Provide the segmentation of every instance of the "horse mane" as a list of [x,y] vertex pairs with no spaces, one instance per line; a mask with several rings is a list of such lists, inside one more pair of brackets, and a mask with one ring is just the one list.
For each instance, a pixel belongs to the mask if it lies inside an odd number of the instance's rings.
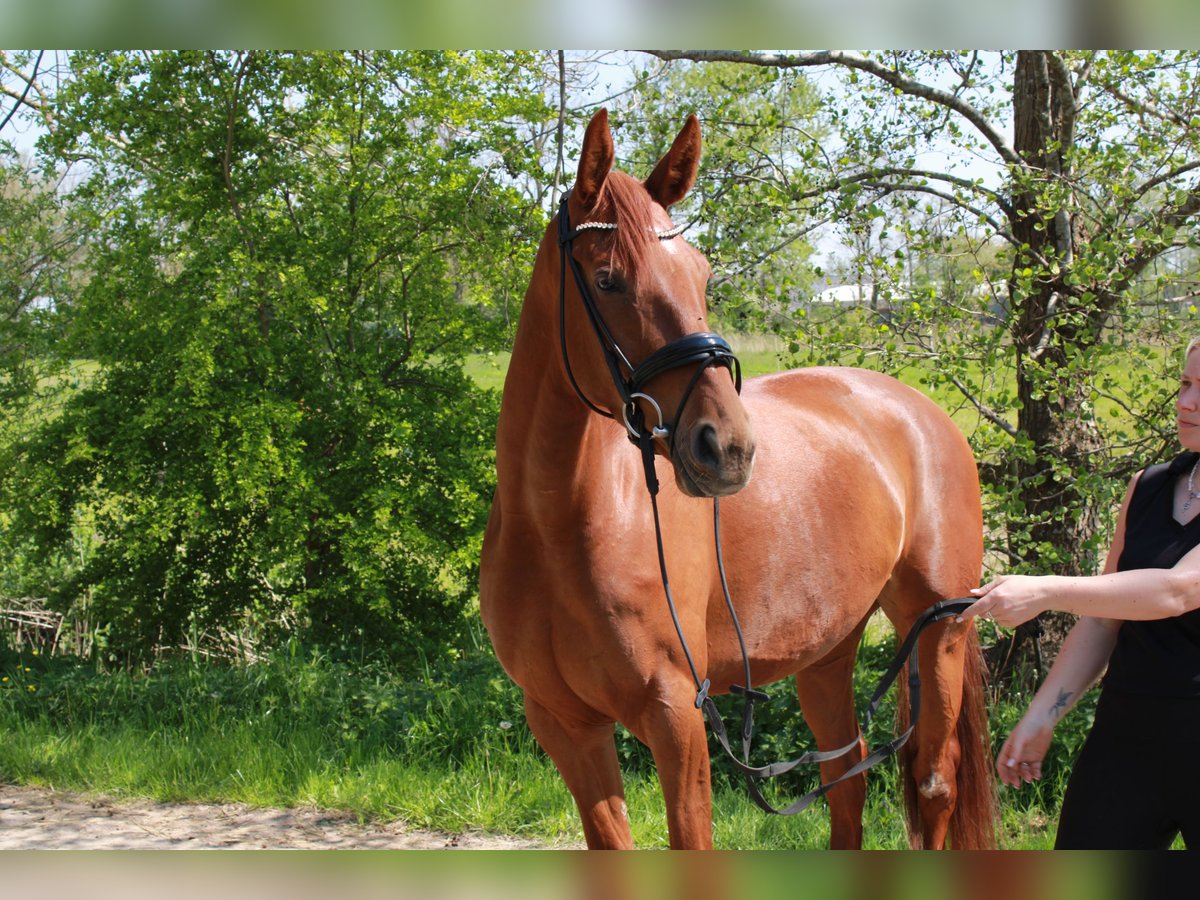
[[617,230],[598,234],[602,249],[609,242],[608,249],[613,265],[625,271],[635,271],[647,265],[650,248],[659,242],[655,232],[654,213],[655,204],[639,180],[623,172],[614,169],[608,176],[589,220],[599,222],[616,222]]

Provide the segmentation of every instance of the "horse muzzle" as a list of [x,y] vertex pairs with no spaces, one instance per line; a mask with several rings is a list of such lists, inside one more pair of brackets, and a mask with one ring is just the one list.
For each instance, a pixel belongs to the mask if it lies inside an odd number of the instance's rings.
[[748,484],[752,473],[755,451],[753,436],[747,430],[744,435],[737,429],[722,428],[715,422],[705,417],[692,422],[683,432],[674,436],[672,460],[677,485],[685,494],[695,497],[717,497],[735,494]]

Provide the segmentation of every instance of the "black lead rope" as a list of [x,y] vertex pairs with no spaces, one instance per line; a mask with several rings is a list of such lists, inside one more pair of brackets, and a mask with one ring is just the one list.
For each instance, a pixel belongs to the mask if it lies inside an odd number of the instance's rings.
[[[710,679],[701,679],[680,622],[668,578],[657,499],[659,485],[654,467],[653,438],[640,419],[636,423],[648,491],[651,499],[660,572],[669,611],[683,652],[697,690],[695,705],[702,710],[712,732],[732,764],[744,775],[751,798],[763,811],[778,815],[794,815],[807,808],[837,785],[864,772],[898,751],[910,737],[918,722],[920,709],[920,680],[918,658],[918,640],[921,633],[935,623],[960,614],[976,601],[972,597],[937,601],[917,618],[870,698],[857,735],[843,747],[828,751],[809,751],[794,759],[756,767],[750,763],[753,728],[754,703],[769,699],[765,693],[752,688],[748,651],[727,583],[720,534],[719,500],[714,497],[714,526],[717,561],[724,597],[742,654],[745,685],[730,685],[730,691],[743,696],[742,757],[734,751],[721,715],[709,693],[711,685]],[[762,794],[757,781],[782,775],[800,766],[832,761],[846,755],[858,746],[882,700],[907,663],[910,694],[910,725],[902,734],[873,749],[861,760],[837,778],[816,787],[784,809],[775,808]]]

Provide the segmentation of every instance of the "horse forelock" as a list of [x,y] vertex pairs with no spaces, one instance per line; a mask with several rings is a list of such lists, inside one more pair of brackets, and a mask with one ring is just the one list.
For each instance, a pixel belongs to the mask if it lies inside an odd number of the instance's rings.
[[592,221],[617,223],[617,229],[601,237],[607,244],[613,265],[627,272],[639,270],[649,265],[651,249],[659,243],[655,231],[655,204],[640,181],[620,171],[612,171],[606,181],[592,216]]

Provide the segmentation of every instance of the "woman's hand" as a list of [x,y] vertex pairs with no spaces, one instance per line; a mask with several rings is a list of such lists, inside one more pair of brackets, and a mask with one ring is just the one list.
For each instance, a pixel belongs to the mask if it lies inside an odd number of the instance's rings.
[[1002,782],[1011,787],[1020,787],[1022,783],[1030,783],[1042,777],[1042,763],[1051,741],[1053,732],[1053,725],[1047,721],[1043,724],[1033,724],[1030,719],[1047,718],[1037,715],[1031,710],[1017,725],[1004,743],[996,760],[997,772]]
[[1050,607],[1048,587],[1054,576],[1005,575],[998,577],[982,587],[972,589],[971,593],[978,599],[959,617],[959,621],[968,620],[978,616],[994,619],[1001,627],[1015,627],[1033,618]]

